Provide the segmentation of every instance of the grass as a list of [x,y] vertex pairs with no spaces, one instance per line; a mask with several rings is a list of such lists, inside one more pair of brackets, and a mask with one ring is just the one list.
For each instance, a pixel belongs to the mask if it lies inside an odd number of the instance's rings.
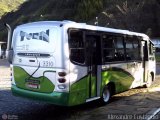
[[156,58],[156,62],[160,62],[160,54],[156,54],[155,56]]

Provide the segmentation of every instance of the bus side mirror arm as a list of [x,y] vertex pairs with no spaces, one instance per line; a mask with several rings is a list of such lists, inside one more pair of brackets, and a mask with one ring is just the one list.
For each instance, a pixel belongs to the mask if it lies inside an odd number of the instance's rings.
[[9,24],[6,23],[4,24],[8,32],[8,37],[7,44],[6,57],[9,63],[12,64],[13,56],[13,49],[11,49],[11,45],[12,41],[11,37],[12,35],[12,30]]

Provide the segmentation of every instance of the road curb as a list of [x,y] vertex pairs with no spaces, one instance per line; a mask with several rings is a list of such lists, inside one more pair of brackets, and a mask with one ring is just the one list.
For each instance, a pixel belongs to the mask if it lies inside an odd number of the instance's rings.
[[[154,108],[145,115],[148,116],[144,119],[141,120],[150,120],[156,116],[156,113],[157,115],[160,111],[160,108]],[[158,120],[158,119],[157,118],[157,120]]]

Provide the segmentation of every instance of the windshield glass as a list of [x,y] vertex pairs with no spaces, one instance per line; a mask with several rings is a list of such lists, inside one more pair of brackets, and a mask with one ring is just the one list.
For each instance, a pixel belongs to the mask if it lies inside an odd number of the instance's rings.
[[56,43],[55,43],[58,38],[58,28],[56,27],[48,27],[42,26],[44,27],[32,27],[20,28],[14,32],[13,37],[13,42],[14,50],[17,52],[41,52],[45,53],[54,52]]

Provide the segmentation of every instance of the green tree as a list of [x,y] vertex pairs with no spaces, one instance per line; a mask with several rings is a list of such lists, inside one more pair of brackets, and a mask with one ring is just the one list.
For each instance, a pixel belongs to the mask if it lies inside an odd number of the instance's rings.
[[26,0],[0,0],[0,17],[9,12],[17,10],[18,6],[24,2]]
[[102,10],[104,4],[104,0],[80,0],[82,1],[78,4],[77,13],[77,17],[76,15],[77,19],[81,19],[85,21],[90,20],[88,19],[94,18],[92,17],[96,15],[98,11]]

